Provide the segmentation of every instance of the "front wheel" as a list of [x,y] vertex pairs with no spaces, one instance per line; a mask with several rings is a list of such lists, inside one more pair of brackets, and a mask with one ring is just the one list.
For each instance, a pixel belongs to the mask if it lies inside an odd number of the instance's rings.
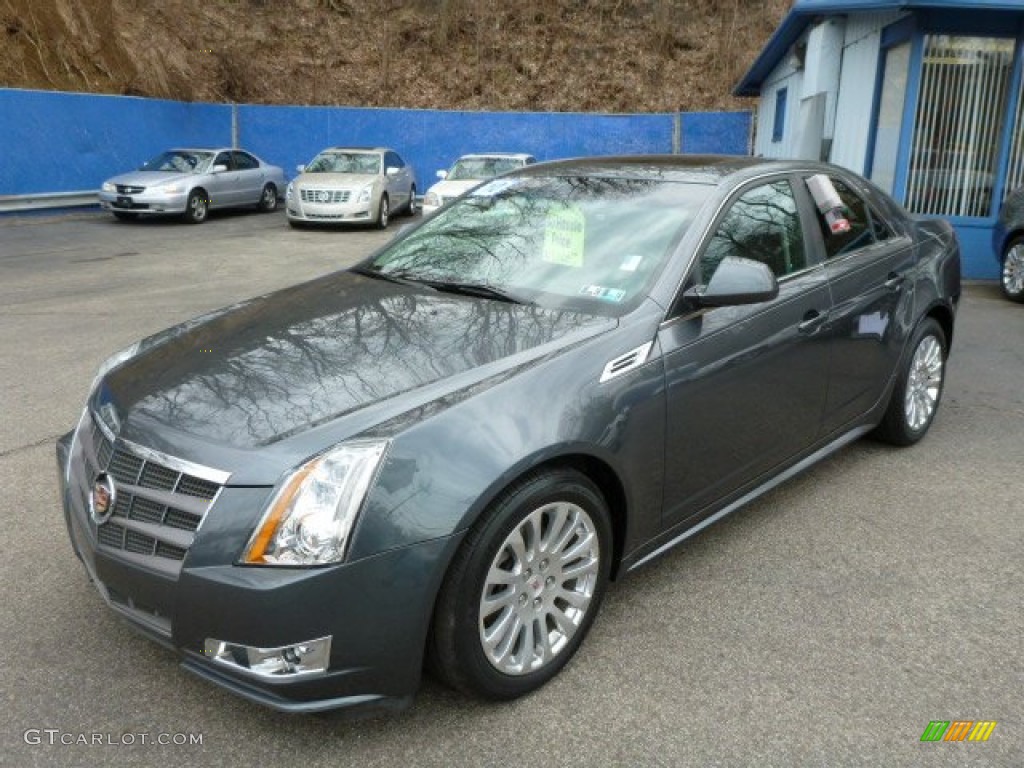
[[376,222],[377,228],[384,229],[387,227],[389,219],[389,202],[386,194],[381,197],[379,205],[378,214]]
[[926,318],[919,325],[912,336],[909,359],[903,364],[883,420],[876,431],[876,435],[886,442],[903,446],[910,445],[920,440],[928,431],[939,405],[944,385],[945,363],[948,353],[946,336],[938,322],[932,318]]
[[1017,237],[1009,243],[1004,255],[1001,276],[1001,286],[1004,294],[1008,299],[1020,303],[1024,303],[1024,237]]
[[258,210],[266,213],[273,212],[278,207],[278,195],[276,185],[269,183],[263,187],[258,205]]
[[447,574],[438,599],[431,635],[430,658],[437,676],[457,690],[491,699],[512,699],[535,690],[552,678],[568,663],[584,639],[599,608],[609,576],[612,548],[609,510],[599,491],[587,477],[573,470],[563,469],[533,473],[503,492],[468,533]]
[[184,218],[188,223],[197,224],[202,222],[207,218],[208,210],[208,200],[205,192],[201,190],[197,189],[190,193],[187,200]]

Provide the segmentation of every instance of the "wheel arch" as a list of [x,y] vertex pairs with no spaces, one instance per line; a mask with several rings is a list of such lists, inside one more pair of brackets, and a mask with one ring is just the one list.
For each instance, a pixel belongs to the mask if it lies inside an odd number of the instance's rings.
[[954,315],[951,308],[943,304],[939,303],[932,306],[924,316],[935,319],[937,321],[944,333],[947,347],[946,351],[947,357],[952,346],[954,330]]

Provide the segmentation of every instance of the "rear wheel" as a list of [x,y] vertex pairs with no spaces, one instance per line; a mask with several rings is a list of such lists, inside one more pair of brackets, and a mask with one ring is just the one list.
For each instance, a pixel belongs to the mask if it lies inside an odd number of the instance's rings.
[[563,469],[533,473],[506,490],[473,526],[454,559],[440,592],[431,633],[430,659],[440,679],[464,692],[492,699],[510,699],[529,693],[550,680],[570,661],[591,626],[602,599],[610,571],[612,546],[609,511],[599,491],[585,476],[573,470]]
[[945,365],[948,350],[946,337],[940,325],[932,318],[926,318],[919,324],[912,337],[909,357],[902,367],[883,420],[876,430],[876,436],[887,442],[902,446],[914,444],[925,435],[931,425],[940,402],[944,383]]
[[415,216],[417,208],[416,199],[416,188],[413,184],[410,191],[409,201],[406,210],[406,214],[411,217]]
[[1004,295],[1009,299],[1016,302],[1024,303],[1024,236],[1019,236],[1009,243],[1004,254],[1001,275],[1001,284]]
[[385,194],[381,196],[376,224],[377,228],[384,229],[387,227],[389,219],[389,203],[387,195]]
[[208,210],[208,200],[205,191],[200,189],[196,189],[191,191],[188,197],[185,211],[183,215],[185,220],[189,223],[196,224],[203,222],[207,218]]

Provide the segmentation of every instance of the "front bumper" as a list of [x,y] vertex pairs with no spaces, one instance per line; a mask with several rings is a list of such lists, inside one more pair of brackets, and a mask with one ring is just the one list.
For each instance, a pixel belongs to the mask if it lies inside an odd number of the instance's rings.
[[140,194],[123,195],[113,192],[100,191],[99,196],[100,207],[105,210],[113,212],[122,212],[147,215],[180,214],[186,210],[188,196],[186,192],[178,194],[165,194],[147,189]]
[[[240,566],[233,564],[258,518],[270,488],[223,488],[202,523],[178,573],[159,572],[132,561],[132,555],[103,545],[89,513],[86,491],[93,484],[70,433],[57,442],[57,457],[65,519],[74,549],[107,605],[147,636],[180,654],[184,668],[241,696],[283,712],[309,712],[339,708],[398,708],[408,704],[419,686],[426,635],[442,569],[461,536],[438,539],[336,566],[320,568],[283,568]],[[286,646],[330,636],[330,662],[325,672],[284,675],[269,679],[220,662],[207,655],[207,639],[263,648]]]
[[355,223],[376,221],[377,212],[374,201],[363,203],[337,203],[303,202],[296,193],[286,197],[286,215],[289,220],[313,223]]

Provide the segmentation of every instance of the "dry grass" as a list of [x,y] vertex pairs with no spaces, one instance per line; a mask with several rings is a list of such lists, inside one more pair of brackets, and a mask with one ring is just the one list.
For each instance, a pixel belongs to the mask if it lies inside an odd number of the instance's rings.
[[784,14],[788,0],[520,0],[515,3],[456,0],[163,0],[0,0],[0,86],[140,95],[194,101],[330,104],[458,109],[633,112],[746,108],[750,105],[729,93]]

